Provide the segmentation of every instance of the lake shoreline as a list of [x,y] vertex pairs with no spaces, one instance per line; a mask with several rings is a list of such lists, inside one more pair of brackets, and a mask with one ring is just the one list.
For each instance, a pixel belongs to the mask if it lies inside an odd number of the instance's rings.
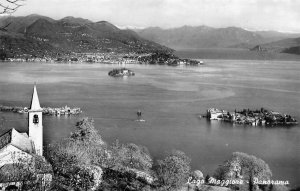
[[[297,170],[300,159],[300,154],[297,148],[298,138],[300,134],[299,125],[290,129],[278,128],[235,128],[230,124],[209,122],[198,118],[196,114],[203,113],[210,107],[219,107],[231,110],[235,108],[256,108],[263,105],[267,109],[289,113],[294,116],[300,116],[299,109],[299,63],[287,64],[280,61],[246,61],[212,60],[200,67],[172,67],[156,65],[147,65],[133,64],[129,67],[136,72],[136,76],[132,78],[111,78],[106,73],[118,66],[118,64],[67,64],[5,63],[1,64],[0,79],[0,99],[2,104],[28,106],[27,100],[31,95],[32,84],[36,81],[39,86],[39,94],[42,106],[68,105],[80,107],[85,111],[84,115],[94,118],[97,129],[105,140],[110,143],[117,139],[124,143],[133,142],[140,145],[145,145],[155,158],[163,158],[164,153],[173,149],[178,149],[183,151],[192,158],[192,169],[199,169],[204,173],[210,173],[229,156],[232,152],[239,151],[251,154],[263,159],[270,165],[275,179],[290,180],[291,185],[297,185],[300,174]],[[45,141],[55,141],[68,136],[73,130],[78,118],[74,117],[44,117]],[[25,117],[14,121],[14,117],[8,113],[0,113],[8,120],[4,121],[5,128],[17,127],[19,131],[26,131]],[[146,123],[135,123],[137,109],[142,111]]]
[[174,54],[180,57],[181,58],[200,59],[205,60],[205,59],[222,60],[239,60],[260,61],[300,61],[300,55],[283,53],[265,52],[252,51],[247,49],[243,49],[223,48],[205,48],[201,49],[181,49],[175,50]]

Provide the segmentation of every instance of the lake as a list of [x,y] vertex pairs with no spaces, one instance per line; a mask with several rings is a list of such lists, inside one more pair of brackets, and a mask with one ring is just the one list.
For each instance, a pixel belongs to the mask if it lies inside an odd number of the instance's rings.
[[[44,129],[45,145],[69,136],[79,118],[86,116],[94,118],[96,127],[104,140],[110,143],[117,139],[124,143],[131,142],[146,146],[155,160],[163,158],[167,152],[173,149],[178,149],[183,151],[192,158],[192,168],[201,170],[205,174],[213,174],[214,170],[236,151],[244,152],[261,158],[268,163],[273,173],[273,180],[289,180],[292,186],[300,184],[300,125],[289,128],[274,128],[243,126],[233,125],[216,121],[210,122],[198,116],[206,113],[206,109],[212,107],[233,111],[245,108],[256,109],[263,107],[270,110],[288,113],[300,121],[300,63],[296,61],[259,61],[237,60],[219,60],[207,59],[204,66],[196,67],[175,67],[132,64],[126,66],[135,72],[136,76],[125,78],[117,78],[109,77],[107,73],[118,65],[98,64],[63,64],[29,63],[0,63],[0,105],[6,105],[29,106],[34,82],[36,82],[41,105],[49,107],[59,107],[67,105],[73,107],[81,107],[84,112],[81,116],[63,117],[44,116]],[[0,117],[0,134],[14,126],[19,131],[27,131],[26,115],[1,112]],[[138,108],[143,112],[144,123],[135,121]]]

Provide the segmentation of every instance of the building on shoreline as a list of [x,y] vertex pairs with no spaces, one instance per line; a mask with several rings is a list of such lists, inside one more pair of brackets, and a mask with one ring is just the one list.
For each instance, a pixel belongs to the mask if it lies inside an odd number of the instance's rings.
[[5,190],[9,188],[16,188],[20,189],[24,184],[24,182],[29,183],[38,181],[42,183],[41,187],[45,187],[52,179],[52,169],[50,164],[46,162],[45,158],[43,156],[43,135],[42,112],[36,88],[34,85],[31,103],[31,107],[28,112],[28,127],[29,131],[28,133],[24,132],[24,133],[19,132],[13,128],[0,136],[0,190]]

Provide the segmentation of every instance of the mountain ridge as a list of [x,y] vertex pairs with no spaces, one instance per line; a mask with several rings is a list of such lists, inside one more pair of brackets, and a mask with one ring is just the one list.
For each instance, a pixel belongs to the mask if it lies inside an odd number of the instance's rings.
[[[2,45],[2,49],[9,49],[12,55],[14,51],[21,50],[17,54],[33,54],[32,47],[42,49],[36,52],[44,52],[43,54],[39,53],[38,55],[57,54],[68,54],[72,52],[145,52],[167,51],[171,52],[175,49],[224,48],[233,48],[253,50],[291,53],[292,54],[298,54],[300,45],[296,39],[300,37],[300,34],[285,33],[274,31],[251,31],[238,27],[231,27],[217,28],[204,25],[196,26],[190,26],[186,25],[181,27],[167,29],[163,29],[159,27],[150,27],[143,29],[137,29],[133,30],[127,29],[121,29],[109,22],[101,20],[96,22],[91,21],[87,19],[69,16],[57,20],[41,15],[33,14],[28,16],[18,17],[0,17],[0,26],[6,26],[8,23],[7,32],[0,32],[0,42]],[[31,52],[26,51],[26,46],[30,47]],[[28,42],[33,43],[33,46],[29,46]],[[14,42],[14,44],[8,44],[8,42]],[[48,49],[44,50],[45,46]]]
[[256,45],[268,43],[289,38],[300,37],[300,34],[295,33],[283,33],[275,31],[251,31],[238,27],[234,27],[216,28],[203,25],[199,26],[185,26],[167,29],[163,29],[158,27],[151,27],[143,29],[135,30],[140,36],[146,39],[156,42],[174,49],[201,48],[239,48],[250,49],[256,46]]
[[[71,17],[71,16],[56,20],[44,16],[36,15],[30,15],[22,17],[12,17],[0,18],[0,26],[10,23],[5,32],[0,32],[0,44],[2,45],[2,49],[11,54],[21,55],[22,54],[37,55],[42,57],[46,55],[51,56],[59,54],[69,54],[72,52],[81,52],[79,53],[90,52],[150,52],[163,51],[172,52],[172,50],[159,44],[142,38],[133,31],[120,29],[114,25],[106,21],[93,22],[87,19]],[[37,50],[35,54],[34,51],[28,43],[30,42]]]

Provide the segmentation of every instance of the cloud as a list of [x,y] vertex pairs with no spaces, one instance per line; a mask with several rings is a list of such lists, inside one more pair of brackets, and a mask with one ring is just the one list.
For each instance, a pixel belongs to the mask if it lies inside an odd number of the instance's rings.
[[296,0],[88,0],[90,1],[82,0],[26,0],[26,6],[22,7],[16,14],[21,15],[36,13],[56,18],[57,19],[67,16],[83,17],[94,21],[105,20],[112,22],[114,24],[122,26],[131,25],[141,27],[154,26],[158,26],[166,28],[172,27],[176,27],[184,25],[207,25],[217,27],[235,26],[256,29],[260,29],[296,31],[300,32],[300,27],[299,23],[300,17],[299,9],[300,5],[300,1]]

